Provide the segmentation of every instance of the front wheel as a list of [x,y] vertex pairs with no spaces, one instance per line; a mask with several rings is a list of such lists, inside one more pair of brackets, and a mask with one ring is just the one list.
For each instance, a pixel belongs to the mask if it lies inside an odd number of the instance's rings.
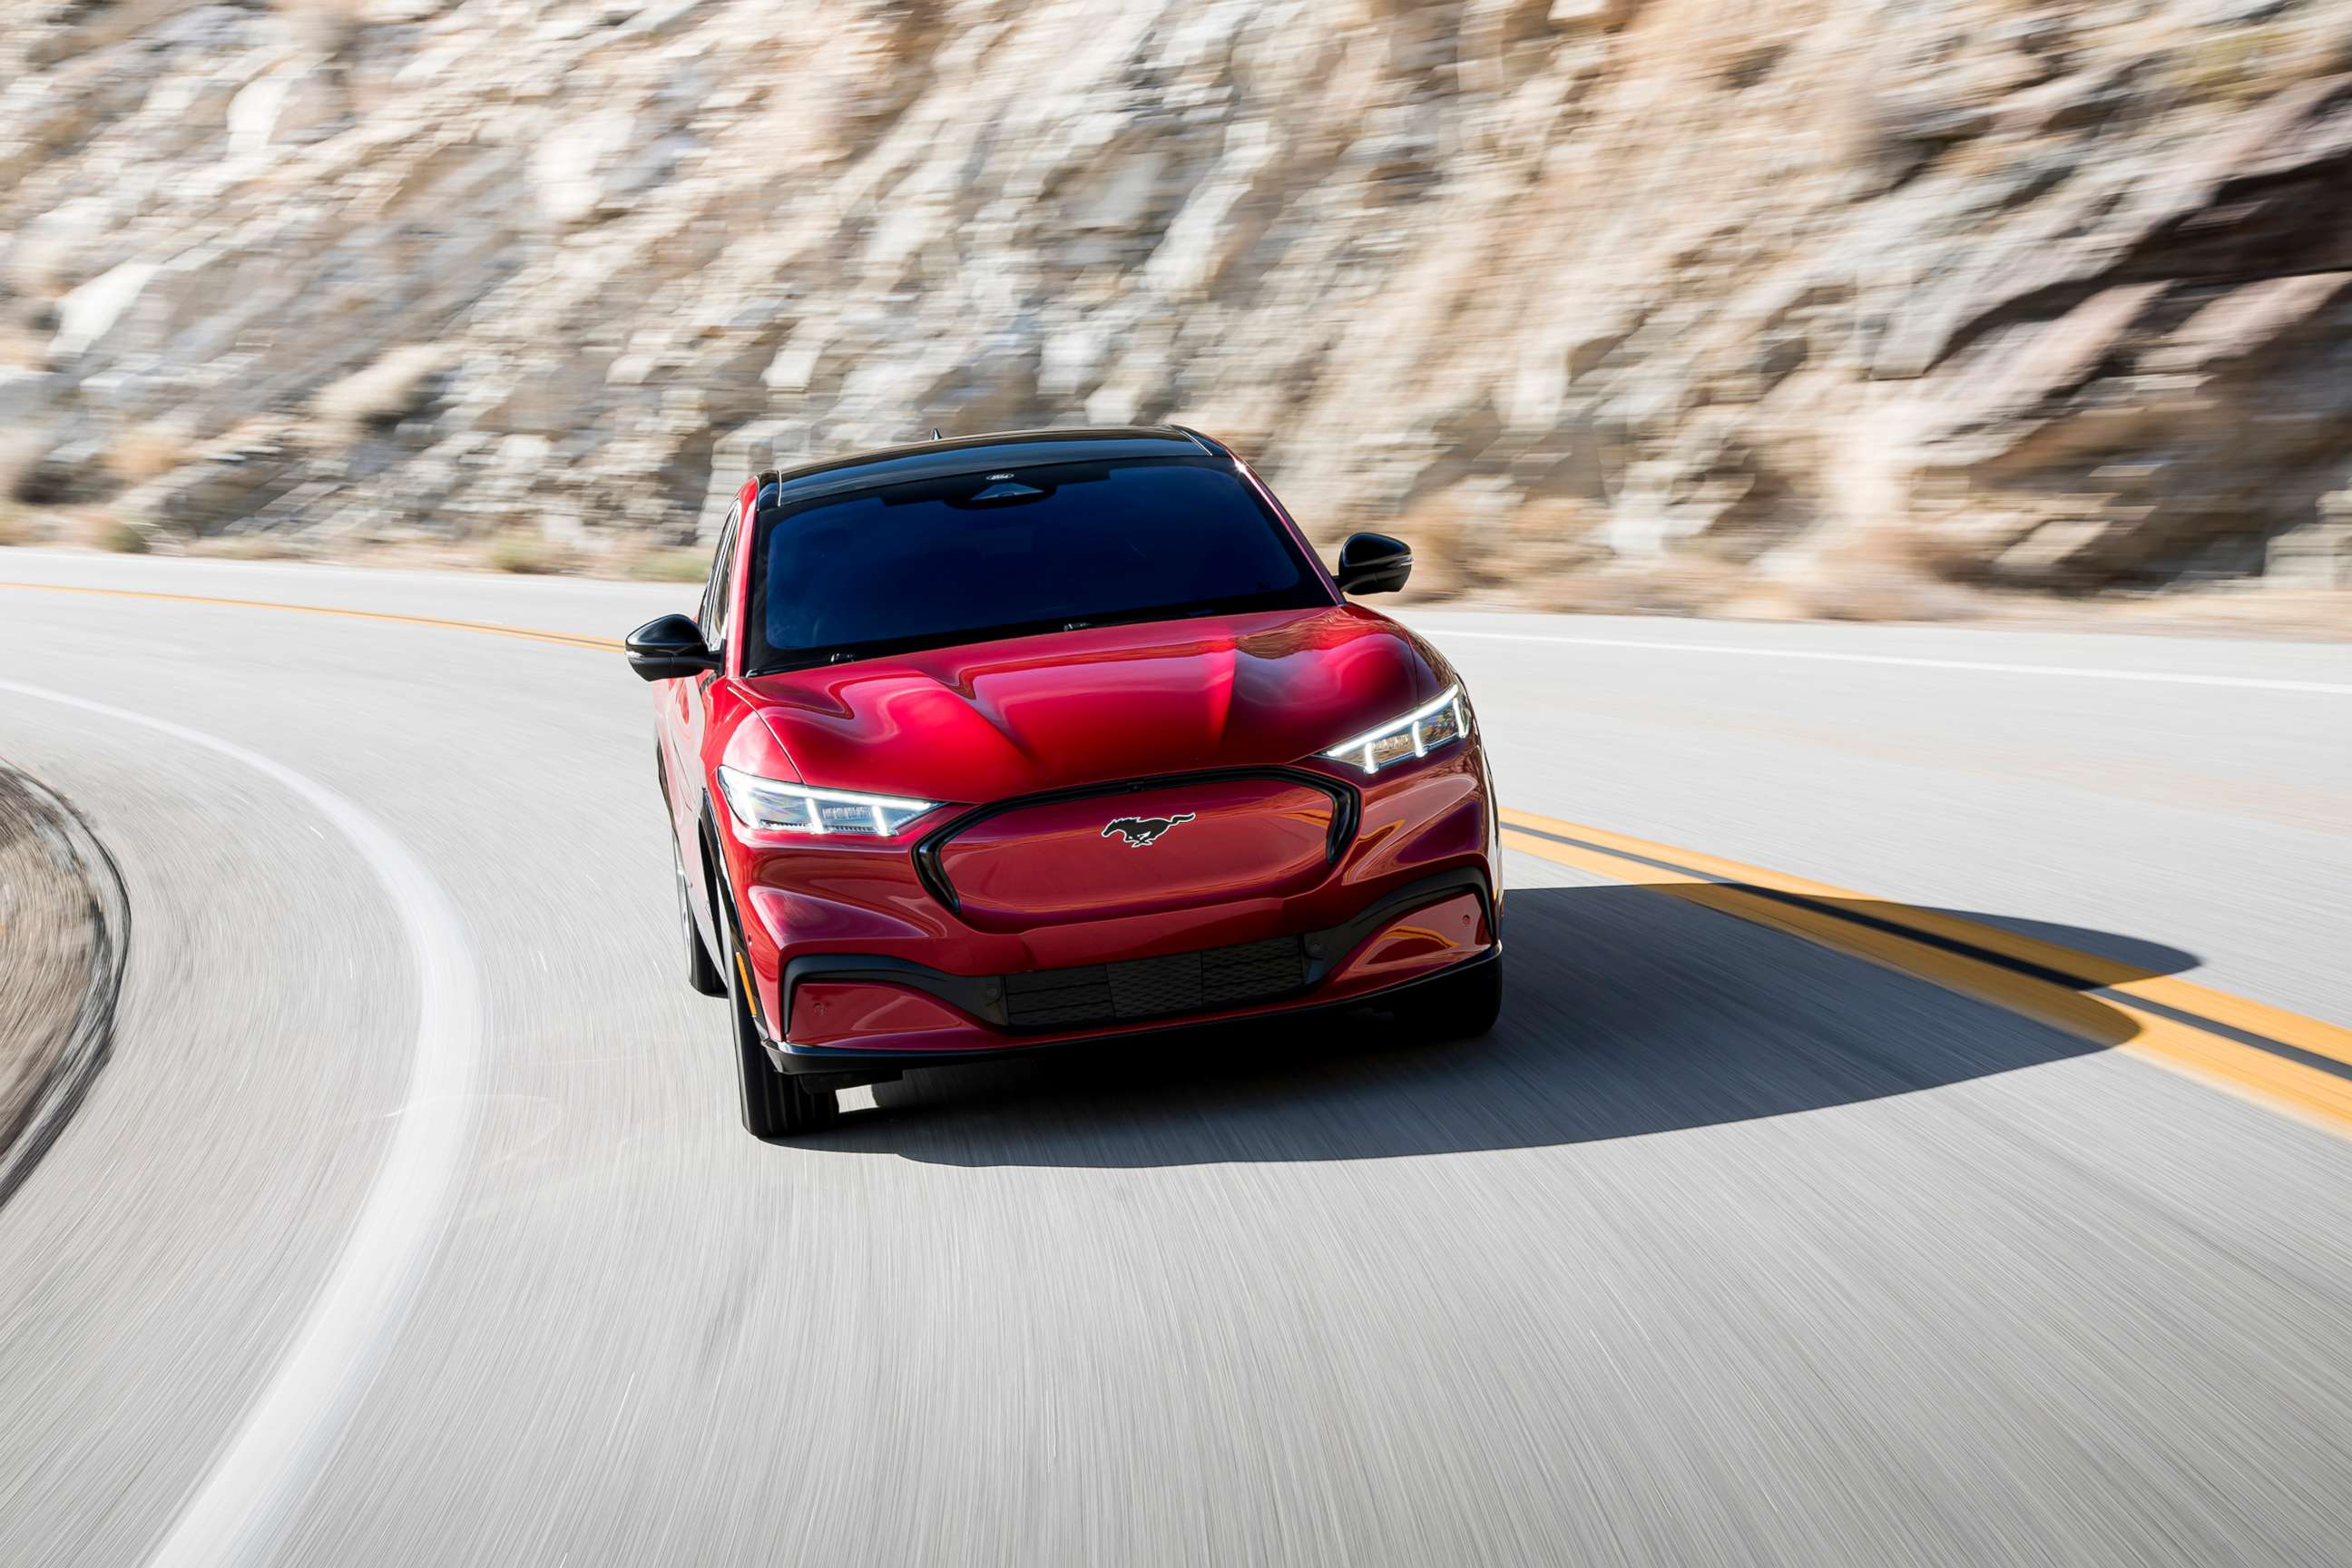
[[811,1090],[771,1065],[753,1016],[751,1001],[743,989],[744,964],[730,952],[723,982],[729,1003],[732,1041],[738,1067],[741,1112],[744,1127],[755,1137],[767,1140],[809,1132],[836,1121],[841,1113],[836,1092]]
[[1469,1039],[1486,1035],[1497,1022],[1503,996],[1503,968],[1499,952],[1483,962],[1421,984],[1399,998],[1398,1021],[1416,1034],[1433,1040]]

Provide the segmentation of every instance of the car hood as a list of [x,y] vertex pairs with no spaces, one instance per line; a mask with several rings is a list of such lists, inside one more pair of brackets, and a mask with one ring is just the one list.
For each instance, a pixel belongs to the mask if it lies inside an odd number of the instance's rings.
[[744,683],[756,712],[807,784],[966,804],[1170,773],[1299,762],[1436,694],[1452,677],[1424,644],[1382,616],[1352,605],[1091,629],[961,646],[751,679]]

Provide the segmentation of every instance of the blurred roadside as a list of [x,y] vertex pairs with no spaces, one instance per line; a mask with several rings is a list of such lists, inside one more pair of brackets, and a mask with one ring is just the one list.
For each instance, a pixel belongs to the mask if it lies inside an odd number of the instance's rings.
[[127,899],[110,857],[72,807],[47,787],[12,768],[0,765],[0,935],[6,942],[7,963],[0,965],[0,1204],[4,1205],[72,1113],[108,1053],[128,926]]
[[697,573],[714,500],[749,468],[943,430],[1175,419],[1246,451],[1321,542],[1367,525],[1407,533],[1419,550],[1418,595],[1566,609],[1879,618],[1985,616],[2316,634],[2352,626],[2352,3],[1745,0],[664,1],[297,0],[284,5],[6,0],[0,63],[0,540],[671,576]]

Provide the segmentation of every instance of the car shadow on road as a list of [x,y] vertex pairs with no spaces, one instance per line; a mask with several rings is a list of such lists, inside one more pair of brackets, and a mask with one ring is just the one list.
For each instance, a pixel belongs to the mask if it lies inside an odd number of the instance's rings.
[[[1832,1108],[2004,1074],[2105,1048],[2137,1031],[2129,1017],[2090,994],[2066,997],[2064,1030],[1646,888],[1602,886],[1513,889],[1506,911],[1507,994],[1502,1023],[1486,1038],[1437,1045],[1407,1038],[1376,1012],[1208,1029],[1129,1045],[1108,1041],[974,1068],[919,1072],[874,1090],[877,1111],[855,1111],[805,1146],[950,1164],[1131,1167],[1213,1163],[1339,1160],[1543,1146],[1633,1137]],[[2193,954],[2105,932],[1976,915],[1959,916],[2100,956],[2102,984],[2193,968]],[[1864,925],[1889,921],[1895,909],[1854,900],[1838,912]]]

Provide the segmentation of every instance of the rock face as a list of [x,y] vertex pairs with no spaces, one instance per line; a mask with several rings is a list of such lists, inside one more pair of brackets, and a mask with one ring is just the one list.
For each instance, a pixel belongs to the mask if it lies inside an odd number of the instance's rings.
[[10,0],[0,74],[0,368],[11,426],[40,432],[29,500],[100,489],[165,534],[268,529],[344,542],[538,529],[587,552],[633,534],[693,539],[745,467],[925,435],[1045,423],[1180,420],[1248,451],[1320,539],[1376,526],[1414,536],[1429,590],[1697,604],[1770,587],[1818,610],[1857,609],[1877,584],[1948,580],[2068,591],[2259,572],[2352,480],[2352,0],[2132,0],[2061,5],[2011,0],[295,0],[277,11],[163,0]]

